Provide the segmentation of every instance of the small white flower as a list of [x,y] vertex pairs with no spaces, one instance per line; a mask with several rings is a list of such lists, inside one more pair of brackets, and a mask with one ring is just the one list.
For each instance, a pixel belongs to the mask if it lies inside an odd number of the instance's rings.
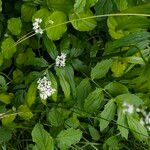
[[61,53],[61,55],[59,57],[58,55],[55,61],[56,66],[59,67],[65,67],[66,63],[66,54],[65,53]]
[[40,94],[39,94],[42,100],[43,99],[44,100],[51,96],[54,92],[55,93],[56,90],[51,87],[51,81],[48,80],[46,76],[42,77],[44,78],[41,78],[37,81],[38,85],[37,87],[39,91]]
[[146,123],[144,121],[142,117],[140,120],[140,124],[143,125]]
[[35,32],[36,33],[43,34],[43,30],[41,29],[40,24],[42,23],[42,19],[38,18],[35,18],[35,22],[33,24],[33,29]]
[[54,24],[54,21],[53,20],[49,20],[48,23],[50,24]]
[[130,104],[126,103],[128,102],[123,102],[123,106],[122,104],[123,108],[123,113],[127,113],[132,114],[134,111],[134,106]]

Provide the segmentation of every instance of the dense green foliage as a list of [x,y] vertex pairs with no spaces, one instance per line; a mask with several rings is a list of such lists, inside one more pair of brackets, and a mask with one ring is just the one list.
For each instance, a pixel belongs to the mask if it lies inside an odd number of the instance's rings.
[[[68,149],[75,150],[117,150],[122,149],[127,150],[132,149],[138,150],[149,149],[150,117],[150,22],[150,5],[149,0],[25,0],[21,1],[15,0],[0,0],[0,150],[55,150],[59,149],[64,150]],[[39,83],[44,76],[49,80],[53,91],[51,96],[41,98]],[[60,66],[57,65],[56,61],[61,54],[66,54],[66,62]],[[35,23],[39,21],[40,27]]]

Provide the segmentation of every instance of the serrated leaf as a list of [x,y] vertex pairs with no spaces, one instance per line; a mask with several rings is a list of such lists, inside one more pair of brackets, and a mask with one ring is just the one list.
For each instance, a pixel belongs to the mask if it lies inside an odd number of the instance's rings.
[[59,78],[60,84],[65,96],[65,97],[67,101],[70,97],[70,86],[66,78],[66,74],[64,68],[60,68],[56,67],[56,69],[55,67],[56,73]]
[[63,114],[56,109],[57,108],[52,108],[47,114],[47,119],[49,123],[53,126],[58,127],[62,125],[64,121]]
[[26,97],[26,101],[28,106],[31,107],[34,102],[35,102],[37,91],[37,84],[38,83],[35,82],[31,83],[31,85],[29,87]]
[[[74,13],[70,15],[69,19],[71,22],[73,26],[76,30],[83,31],[88,31],[92,30],[96,27],[97,23],[95,19],[96,18],[89,18],[87,17],[92,17],[93,15],[92,11],[88,10],[83,12],[78,13]],[[88,19],[85,19],[86,18]]]
[[2,54],[5,59],[11,59],[16,51],[16,48],[15,41],[10,37],[6,39],[2,42],[1,49]]
[[129,132],[127,128],[128,128],[127,120],[126,116],[119,107],[118,110],[118,117],[117,122],[118,126],[117,124],[118,129],[120,132],[122,137],[125,137],[123,138],[128,139],[128,134]]
[[133,134],[138,140],[142,141],[148,139],[149,136],[147,130],[144,126],[140,124],[140,121],[136,120],[133,116],[129,115],[127,115],[127,121],[130,129]]
[[54,150],[54,143],[53,139],[50,135],[43,127],[41,124],[36,124],[32,131],[32,138],[34,143],[35,141],[36,145],[36,150]]
[[128,94],[122,94],[118,96],[115,98],[117,103],[120,105],[121,103],[121,106],[123,102],[126,101],[127,103],[135,105],[137,107],[138,107],[143,104],[143,100],[134,94],[126,93]]
[[[48,17],[47,18],[45,22],[45,27],[47,28],[46,31],[48,38],[52,40],[59,40],[62,36],[67,30],[67,28],[66,24],[64,24],[67,20],[67,18],[65,14],[66,13],[64,13],[60,11],[55,11]],[[50,23],[50,21],[53,21],[53,23]]]
[[115,97],[116,96],[122,94],[129,93],[128,88],[124,85],[118,82],[110,82],[109,84],[105,86],[105,88],[111,95]]
[[128,4],[127,0],[115,0],[115,2],[117,6],[117,7],[120,11],[124,10],[128,8]]
[[84,110],[87,112],[92,113],[98,110],[99,107],[100,109],[100,106],[104,98],[104,96],[103,92],[101,88],[97,88],[97,89],[90,93],[89,94],[87,98],[85,100],[84,106]]
[[0,92],[8,91],[7,90],[7,86],[6,81],[4,77],[0,75]]
[[22,119],[29,120],[33,117],[33,115],[31,111],[28,107],[27,105],[20,105],[18,109],[19,113],[18,111],[18,114]]
[[110,101],[106,104],[104,109],[100,115],[101,119],[100,120],[100,130],[102,131],[108,126],[112,119],[113,121],[116,110],[116,106],[113,99],[110,99],[112,100],[108,100]]
[[46,36],[43,36],[44,44],[49,55],[50,55],[52,59],[56,59],[57,55],[58,57],[58,52],[56,46],[53,41]]
[[12,135],[10,131],[9,130],[2,127],[0,129],[0,144],[7,142],[11,139]]
[[78,13],[82,12],[84,9],[86,5],[86,0],[75,0],[74,9],[75,12]]
[[91,74],[91,78],[94,79],[99,79],[105,77],[109,70],[112,64],[112,60],[110,59],[106,59],[108,60],[102,60],[101,62],[97,63],[97,64],[93,69],[92,67]]
[[20,18],[10,18],[8,21],[8,28],[10,32],[14,35],[19,35],[21,33],[22,23]]
[[67,130],[63,130],[59,133],[57,137],[58,147],[62,150],[68,149],[72,144],[75,144],[79,142],[82,136],[82,131],[78,129],[77,130],[72,128],[68,128]]

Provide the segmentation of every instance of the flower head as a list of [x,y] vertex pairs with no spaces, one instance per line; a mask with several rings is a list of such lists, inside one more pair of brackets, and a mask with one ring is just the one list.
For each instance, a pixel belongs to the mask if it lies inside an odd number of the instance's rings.
[[126,102],[123,102],[123,106],[122,104],[123,108],[123,113],[127,113],[132,114],[134,111],[134,106]]
[[66,54],[65,53],[61,53],[61,55],[59,57],[58,55],[55,61],[56,66],[59,67],[65,67],[66,63]]
[[39,91],[40,94],[39,94],[42,100],[43,98],[44,100],[51,96],[56,90],[51,87],[51,81],[48,80],[46,76],[42,77],[44,78],[41,78],[37,81],[38,85],[38,87],[37,87]]
[[43,30],[41,29],[40,24],[42,23],[42,19],[40,18],[35,18],[35,22],[33,24],[33,29],[35,32],[36,33],[43,34]]

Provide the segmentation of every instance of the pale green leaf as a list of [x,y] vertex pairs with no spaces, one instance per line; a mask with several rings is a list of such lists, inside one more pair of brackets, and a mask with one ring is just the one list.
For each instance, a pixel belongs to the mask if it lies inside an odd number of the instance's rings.
[[75,0],[74,9],[75,12],[78,13],[82,12],[84,9],[86,5],[86,0]]
[[0,92],[3,92],[7,90],[7,86],[6,81],[4,77],[0,75]]
[[90,134],[93,140],[98,141],[100,139],[100,135],[98,130],[92,126],[90,125],[88,126]]
[[7,94],[8,93],[0,93],[0,101],[6,104],[12,103],[11,102],[11,101],[14,97],[15,96],[11,93]]

